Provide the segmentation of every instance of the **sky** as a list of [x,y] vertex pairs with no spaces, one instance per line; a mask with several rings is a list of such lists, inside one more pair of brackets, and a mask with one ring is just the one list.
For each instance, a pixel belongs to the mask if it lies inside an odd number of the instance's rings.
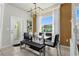
[[42,19],[42,25],[45,25],[52,24],[52,16],[43,16]]
[[79,8],[76,8],[76,22],[78,22],[79,24]]

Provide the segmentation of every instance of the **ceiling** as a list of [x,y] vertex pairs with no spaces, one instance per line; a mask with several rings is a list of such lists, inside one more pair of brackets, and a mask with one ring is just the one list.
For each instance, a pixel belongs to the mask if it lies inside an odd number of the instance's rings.
[[[9,3],[9,4],[19,8],[26,11],[33,9],[35,7],[33,3]],[[41,7],[43,9],[47,8],[55,4],[56,3],[37,3],[37,7]]]

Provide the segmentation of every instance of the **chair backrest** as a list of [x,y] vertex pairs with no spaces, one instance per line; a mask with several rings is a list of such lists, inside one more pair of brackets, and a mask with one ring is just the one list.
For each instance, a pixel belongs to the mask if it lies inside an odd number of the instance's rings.
[[50,37],[46,39],[51,41],[52,39],[52,33],[45,33],[45,36],[50,36]]
[[56,47],[59,42],[59,34],[56,34],[55,37],[53,47]]
[[24,40],[30,41],[29,40],[29,33],[24,33]]
[[39,32],[39,36],[42,36],[43,33],[41,32]]
[[52,33],[47,33],[44,35],[48,36],[52,36]]

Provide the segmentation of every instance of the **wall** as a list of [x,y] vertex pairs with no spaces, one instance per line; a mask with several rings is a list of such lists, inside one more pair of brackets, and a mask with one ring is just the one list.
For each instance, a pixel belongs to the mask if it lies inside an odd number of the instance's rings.
[[79,8],[79,3],[73,3],[72,6],[72,37],[70,45],[70,54],[71,56],[75,56],[79,55],[78,52],[78,50],[77,46],[78,40],[76,39],[79,39],[79,31],[78,33],[79,29],[78,31],[76,24],[76,20],[78,20],[76,17],[76,8]]
[[2,31],[3,19],[4,8],[4,4],[2,3],[0,3],[0,46],[1,48],[1,43],[2,35]]
[[61,5],[60,8],[60,40],[62,45],[69,46],[70,44],[71,32],[71,14],[72,16],[71,4],[69,3],[65,3]]
[[[10,46],[11,45],[10,32],[9,28],[10,26],[10,17],[13,16],[17,16],[26,18],[26,20],[30,17],[26,14],[27,13],[11,5],[7,4],[5,4],[4,11],[3,26],[2,37],[2,48],[5,47]],[[28,18],[27,19],[27,17],[28,17]]]

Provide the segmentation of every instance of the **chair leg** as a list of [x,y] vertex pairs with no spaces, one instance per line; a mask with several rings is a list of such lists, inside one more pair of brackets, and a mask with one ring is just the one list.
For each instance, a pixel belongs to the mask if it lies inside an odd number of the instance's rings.
[[60,56],[62,56],[61,51],[61,46],[59,45]]
[[26,45],[25,43],[25,47],[26,49]]
[[21,42],[20,43],[20,49],[23,49],[22,45],[24,44]]
[[22,49],[21,45],[22,45],[20,42],[20,49]]
[[43,53],[44,57],[45,55],[46,50],[45,52],[45,46],[43,49]]
[[61,47],[59,43],[57,46],[58,53],[61,57]]
[[41,50],[39,52],[41,57]]
[[45,47],[39,51],[40,53],[40,57],[43,52],[43,56],[45,56]]
[[57,52],[57,56],[59,56],[58,51],[58,47],[56,47]]

